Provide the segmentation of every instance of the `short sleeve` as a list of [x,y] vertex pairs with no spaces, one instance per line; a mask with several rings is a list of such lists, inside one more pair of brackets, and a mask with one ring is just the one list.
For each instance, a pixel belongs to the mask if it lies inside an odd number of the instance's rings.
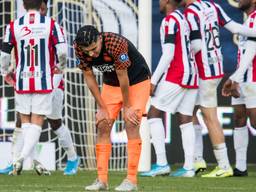
[[192,40],[201,39],[200,24],[200,20],[198,16],[192,12],[187,12],[185,15],[191,32],[190,34],[190,38],[191,42]]
[[53,39],[53,44],[55,45],[61,43],[66,43],[66,39],[63,31],[59,24],[57,22],[53,21],[54,23],[52,30],[54,31],[52,31]]
[[11,30],[10,24],[8,25],[7,26],[5,31],[4,40],[3,38],[2,48],[1,48],[3,52],[7,53],[11,53],[11,51],[14,45],[14,38],[13,34]]
[[165,23],[167,22],[164,22],[164,26],[165,24],[164,28],[165,32],[164,37],[164,44],[170,43],[174,44],[175,42],[176,33],[178,32],[178,26],[175,20],[171,18],[169,20],[165,20],[169,22]]

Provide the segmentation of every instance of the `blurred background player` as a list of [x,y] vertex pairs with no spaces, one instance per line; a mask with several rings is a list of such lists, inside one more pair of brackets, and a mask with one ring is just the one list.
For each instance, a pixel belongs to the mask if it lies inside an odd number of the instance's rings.
[[[256,38],[248,38],[244,36],[239,36],[238,64],[238,68],[234,74],[225,82],[223,89],[223,95],[228,96],[232,95],[232,103],[234,110],[234,146],[236,154],[236,162],[234,170],[234,176],[248,176],[247,167],[247,150],[249,139],[247,124],[247,116],[250,120],[250,125],[254,128],[256,128],[256,75],[255,71],[256,63]],[[239,0],[239,8],[246,13],[248,17],[244,24],[246,26],[250,28],[256,29],[256,8],[255,1],[251,0]]]
[[16,93],[15,97],[16,109],[20,114],[21,122],[21,126],[24,137],[23,136],[24,143],[20,154],[13,164],[13,170],[12,174],[20,174],[22,170],[23,162],[33,151],[34,147],[38,143],[42,128],[45,116],[51,114],[53,105],[52,101],[53,97],[52,90],[53,90],[52,77],[55,60],[54,54],[57,53],[59,62],[57,66],[59,70],[63,70],[66,62],[66,45],[65,38],[59,25],[55,21],[48,17],[41,15],[39,11],[42,4],[42,0],[23,0],[24,8],[28,11],[25,15],[12,22],[7,26],[1,54],[1,72],[4,77],[10,72],[9,68],[11,57],[11,50],[15,48],[16,65],[15,72],[15,89]]
[[[79,158],[76,153],[73,145],[71,135],[69,129],[65,127],[62,123],[62,114],[64,94],[64,86],[63,77],[62,73],[55,67],[55,73],[53,79],[54,88],[53,93],[53,109],[51,114],[46,117],[49,123],[51,128],[57,136],[59,140],[60,146],[63,147],[67,154],[67,160],[68,158],[67,164],[64,170],[64,175],[72,175],[76,174],[78,169],[79,163]],[[13,132],[12,149],[13,161],[15,162],[19,156],[21,152],[24,143],[23,139],[23,135],[22,133],[20,115],[17,111],[16,120],[16,127]],[[49,170],[48,172],[38,160],[33,160],[34,168],[38,174],[45,174],[45,175],[49,174]],[[48,8],[47,6],[48,0],[43,0],[40,9],[40,14],[46,16]],[[14,170],[12,164],[7,167],[7,168],[0,170],[0,174],[7,174]],[[10,73],[6,78],[7,82],[11,84],[15,82]]]
[[160,30],[162,49],[162,55],[151,80],[151,105],[148,114],[148,120],[154,147],[156,152],[157,164],[152,166],[152,170],[141,174],[141,176],[152,176],[168,174],[170,171],[170,167],[167,162],[165,148],[165,135],[164,126],[162,121],[163,111],[177,114],[182,137],[182,142],[184,153],[184,157],[185,161],[183,167],[170,175],[172,176],[181,177],[192,177],[195,175],[194,166],[194,151],[195,135],[192,120],[193,110],[195,106],[195,102],[197,97],[198,79],[197,71],[194,56],[192,53],[189,40],[190,32],[188,24],[181,11],[177,9],[182,0],[160,0],[160,11],[167,16],[163,19]]
[[[256,36],[255,31],[245,27],[231,20],[219,5],[210,2],[198,0],[186,0],[186,6],[185,13],[191,29],[191,43],[194,50],[201,50],[195,55],[199,73],[199,88],[198,103],[202,112],[203,118],[208,130],[211,141],[213,146],[214,154],[219,165],[211,172],[207,174],[202,177],[226,177],[234,175],[229,162],[223,131],[221,126],[217,117],[217,88],[224,74],[223,67],[223,57],[221,51],[221,46],[219,36],[219,27],[223,26],[233,33],[237,33],[249,36]],[[195,115],[195,129],[196,135],[195,168],[197,172],[206,168],[206,164],[202,157],[203,149],[201,128]],[[195,110],[194,114],[196,114]]]
[[[128,167],[127,176],[119,186],[114,189],[117,191],[128,191],[137,190],[137,171],[141,149],[141,141],[139,131],[140,124],[142,116],[145,111],[145,107],[149,97],[150,89],[150,72],[145,60],[135,47],[129,40],[122,36],[114,33],[105,32],[99,33],[97,29],[90,24],[79,29],[74,43],[74,47],[76,51],[76,55],[80,63],[79,68],[83,70],[84,77],[87,85],[94,97],[99,107],[96,116],[97,137],[96,152],[97,167],[98,177],[93,184],[86,187],[85,189],[95,191],[108,189],[108,164],[112,148],[111,144],[110,135],[112,126],[120,111],[123,107],[123,115],[125,123],[125,127],[128,139],[127,149],[128,157]],[[103,73],[103,85],[101,94],[93,72],[93,66]]]

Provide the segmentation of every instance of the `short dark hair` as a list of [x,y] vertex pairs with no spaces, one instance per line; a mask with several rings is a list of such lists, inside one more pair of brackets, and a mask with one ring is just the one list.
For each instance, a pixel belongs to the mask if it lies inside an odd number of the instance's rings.
[[99,32],[94,26],[90,25],[86,25],[82,27],[78,30],[75,40],[75,43],[78,45],[86,46],[86,47],[91,45],[92,43],[96,42],[99,36]]
[[43,0],[43,1],[46,5],[48,2],[48,0]]
[[23,0],[24,7],[26,10],[33,9],[39,10],[43,1],[44,0]]

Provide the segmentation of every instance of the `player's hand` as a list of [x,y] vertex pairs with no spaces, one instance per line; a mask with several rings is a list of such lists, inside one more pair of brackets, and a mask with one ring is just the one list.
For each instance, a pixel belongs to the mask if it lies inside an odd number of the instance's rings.
[[222,88],[222,95],[226,97],[232,96],[231,95],[231,90],[232,82],[229,78],[224,84]]
[[138,114],[138,110],[135,110],[131,107],[124,107],[124,117],[125,121],[129,121],[130,122],[136,126],[138,126],[140,123],[140,119]]
[[155,85],[151,83],[150,90],[150,96],[154,96],[155,91],[156,89],[156,85]]
[[55,65],[53,72],[53,74],[62,74],[62,71],[56,66]]
[[4,79],[6,83],[7,83],[15,88],[15,84],[16,86],[14,78],[14,74],[15,73],[11,72],[7,74]]
[[236,98],[240,97],[239,88],[239,83],[235,82],[233,82],[231,86],[231,95],[235,98]]
[[103,121],[107,121],[107,123],[111,122],[109,121],[110,119],[109,114],[107,110],[108,109],[102,108],[100,108],[96,114],[96,126],[101,122]]

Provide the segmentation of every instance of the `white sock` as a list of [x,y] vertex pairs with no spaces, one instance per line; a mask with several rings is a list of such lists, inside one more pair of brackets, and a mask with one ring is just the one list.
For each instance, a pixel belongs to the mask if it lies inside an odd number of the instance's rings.
[[39,126],[35,124],[30,124],[30,126],[24,127],[22,123],[22,127],[24,131],[24,145],[19,158],[23,158],[25,159],[30,155],[32,154],[35,146],[39,141],[39,140],[41,133],[42,128]]
[[[15,161],[18,160],[18,156],[19,157],[23,147],[24,142],[23,133],[23,129],[21,128],[15,128],[13,132],[12,143],[12,158],[14,163]],[[26,126],[28,126],[27,124]]]
[[184,158],[185,160],[183,168],[189,170],[194,169],[194,156],[195,138],[195,133],[192,121],[191,123],[188,123],[180,125],[182,139],[182,143],[184,152]]
[[222,144],[213,145],[214,152],[216,160],[217,160],[218,166],[222,169],[226,170],[230,168],[230,165],[227,153],[227,148],[225,143],[220,143]]
[[196,125],[192,125],[194,126],[195,134],[195,152],[194,157],[195,155],[195,161],[199,162],[203,160],[203,140],[202,129],[201,125],[197,124],[194,124]]
[[151,133],[152,140],[154,147],[156,155],[157,163],[158,165],[163,166],[168,164],[167,162],[165,146],[165,131],[163,123],[161,118],[153,118],[148,120],[149,126]]
[[243,126],[245,127],[235,128],[234,131],[234,146],[236,154],[236,165],[235,167],[241,171],[245,171],[247,168],[247,150],[249,139],[248,130],[247,126]]
[[54,132],[57,136],[59,140],[60,146],[67,152],[67,156],[68,160],[73,161],[77,159],[77,155],[75,151],[71,136],[70,131],[69,129],[62,124],[60,128],[59,128],[55,131]]

